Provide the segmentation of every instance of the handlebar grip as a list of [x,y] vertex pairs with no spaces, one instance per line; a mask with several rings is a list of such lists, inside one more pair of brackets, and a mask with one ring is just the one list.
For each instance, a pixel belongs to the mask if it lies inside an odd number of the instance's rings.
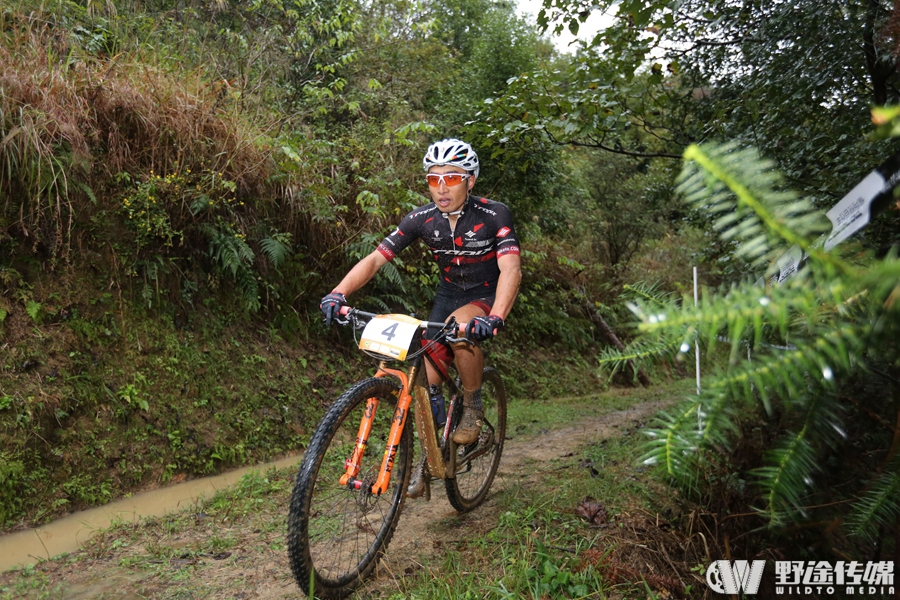
[[[457,337],[464,337],[466,333],[466,325],[462,325],[458,328],[457,333]],[[495,328],[492,333],[495,337],[500,329]]]
[[347,315],[352,309],[348,306],[345,305],[340,307],[339,311],[339,315],[342,316],[347,316]]

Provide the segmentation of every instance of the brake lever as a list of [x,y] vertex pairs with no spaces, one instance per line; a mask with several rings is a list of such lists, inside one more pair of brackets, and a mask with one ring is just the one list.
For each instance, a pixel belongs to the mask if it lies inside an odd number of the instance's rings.
[[450,332],[462,330],[464,333],[464,328],[458,326],[455,317],[446,323],[448,324],[444,327],[448,334],[444,337],[446,341],[452,344],[462,343],[469,346],[474,346],[477,344],[472,340],[468,339],[464,334],[459,337],[450,335]]
[[345,326],[352,323],[353,330],[361,329],[360,320],[353,315],[354,310],[345,305],[339,310],[338,314],[334,316],[334,321],[340,325]]
[[473,341],[468,338],[464,337],[458,337],[448,336],[445,338],[450,344],[455,344],[462,343],[469,346],[476,346],[476,342]]

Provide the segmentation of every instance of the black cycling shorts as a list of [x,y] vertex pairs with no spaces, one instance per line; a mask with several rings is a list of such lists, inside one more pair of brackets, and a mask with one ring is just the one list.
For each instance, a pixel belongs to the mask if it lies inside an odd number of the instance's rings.
[[[485,297],[485,290],[477,288],[464,292],[459,290],[449,289],[439,286],[433,307],[428,319],[431,322],[445,322],[454,311],[468,304],[474,304],[483,310],[485,315],[489,314],[495,299],[493,295]],[[448,376],[447,367],[453,362],[453,353],[448,343],[442,341],[436,345],[429,347],[428,354],[433,360],[438,369],[444,377]],[[428,345],[428,341],[435,330],[428,329],[423,336],[423,345]]]
[[484,311],[485,315],[489,314],[495,299],[493,290],[488,290],[486,295],[484,289],[476,288],[466,291],[439,286],[435,298],[432,310],[428,318],[429,322],[445,322],[450,315],[458,309],[468,304],[475,304]]

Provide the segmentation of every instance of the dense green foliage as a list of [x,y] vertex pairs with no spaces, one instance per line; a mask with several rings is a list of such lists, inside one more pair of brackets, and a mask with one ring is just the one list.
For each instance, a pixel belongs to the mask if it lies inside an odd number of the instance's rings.
[[[0,524],[39,520],[79,506],[101,503],[135,488],[266,458],[301,447],[323,404],[368,367],[352,351],[350,335],[322,328],[317,301],[352,263],[372,250],[405,212],[425,201],[420,162],[424,146],[436,137],[465,134],[464,123],[486,94],[502,93],[508,75],[535,67],[553,52],[508,6],[476,1],[467,6],[340,2],[117,2],[108,4],[19,0],[0,8],[0,433],[4,447],[0,460]],[[532,324],[493,344],[493,359],[517,374],[509,384],[515,394],[547,394],[537,382],[569,380],[555,389],[573,391],[592,378],[592,362],[576,354],[564,363],[547,362],[535,342],[562,313],[547,290],[562,298],[567,289],[558,267],[572,245],[545,236],[544,224],[530,219],[557,194],[575,195],[559,153],[551,153],[546,174],[485,159],[483,193],[507,201],[516,213],[529,254],[525,272],[531,289],[523,294],[517,319]],[[427,253],[417,247],[391,263],[355,301],[372,308],[426,313],[438,275]],[[575,322],[565,347],[584,349],[593,343],[589,329]],[[547,227],[564,228],[562,212]]]
[[721,237],[739,241],[738,254],[765,268],[795,243],[809,255],[804,267],[782,284],[743,283],[706,292],[697,308],[691,299],[650,293],[636,299],[632,309],[640,319],[642,335],[622,352],[609,351],[601,362],[619,370],[625,361],[681,360],[700,341],[714,374],[704,380],[702,394],[685,400],[652,430],[645,463],[657,465],[678,486],[724,510],[749,502],[767,525],[777,531],[788,525],[805,524],[816,535],[849,536],[858,552],[870,556],[873,548],[892,545],[900,507],[896,493],[898,439],[893,430],[897,406],[897,295],[900,288],[900,265],[894,252],[879,260],[850,245],[843,256],[825,252],[814,243],[827,222],[810,202],[787,189],[770,161],[762,161],[755,152],[729,145],[688,148],[680,190],[690,204],[710,215]]
[[[662,365],[653,375],[684,372],[681,348],[701,333],[712,364],[722,354],[721,375],[657,433],[666,435],[651,456],[710,506],[743,512],[756,500],[772,525],[804,520],[807,505],[862,498],[855,513],[829,512],[865,538],[896,527],[896,455],[890,438],[894,399],[867,411],[851,388],[875,395],[896,384],[893,330],[895,211],[867,229],[844,259],[823,254],[811,243],[822,230],[821,212],[898,147],[897,138],[871,135],[870,107],[900,102],[889,1],[547,0],[539,23],[576,29],[592,10],[615,11],[615,23],[569,55],[561,54],[507,2],[464,0],[364,2],[360,0],[115,0],[13,0],[0,7],[0,454],[0,524],[36,518],[176,476],[202,473],[300,447],[308,427],[337,388],[361,371],[348,334],[323,329],[316,302],[412,208],[428,201],[420,172],[422,150],[434,139],[457,135],[475,144],[484,165],[475,192],[509,204],[523,245],[523,286],[507,330],[489,349],[512,377],[513,394],[541,395],[594,386],[595,357],[627,374],[631,365]],[[416,245],[391,263],[351,301],[366,308],[426,313],[439,275],[427,252]],[[739,280],[764,272],[780,249],[795,243],[811,252],[807,271],[766,295]],[[706,285],[730,284],[695,309],[673,300],[689,286],[691,265],[699,265]],[[631,318],[624,300],[640,305],[645,332],[623,353],[603,349]],[[674,202],[677,173],[686,147],[697,164],[681,183],[692,203]],[[149,467],[131,466],[127,447],[140,450]],[[875,113],[885,129],[895,127],[895,112]],[[716,341],[721,333],[734,342],[728,350]],[[761,449],[775,439],[777,448],[766,458]],[[741,149],[752,145],[773,164]],[[728,140],[724,147],[692,144]],[[884,429],[867,431],[866,418]]]
[[512,140],[549,139],[558,144],[575,144],[643,157],[665,156],[678,159],[687,145],[708,140],[734,140],[752,144],[774,160],[793,184],[824,206],[830,206],[869,169],[898,147],[896,141],[875,141],[868,137],[870,107],[899,101],[896,59],[892,52],[895,39],[889,20],[892,1],[824,1],[806,0],[792,2],[716,0],[640,0],[585,2],[574,0],[545,0],[540,20],[547,27],[576,29],[594,11],[615,16],[612,25],[581,45],[575,60],[518,76],[480,117],[491,132],[491,139],[502,146]]

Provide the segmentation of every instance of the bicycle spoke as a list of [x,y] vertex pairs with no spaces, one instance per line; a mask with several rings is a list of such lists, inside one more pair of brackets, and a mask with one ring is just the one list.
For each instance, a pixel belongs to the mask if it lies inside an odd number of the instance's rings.
[[505,434],[506,414],[506,396],[501,379],[495,370],[488,368],[485,372],[482,389],[482,398],[485,414],[483,427],[477,441],[467,446],[457,448],[456,477],[445,481],[449,500],[457,510],[466,511],[473,509],[483,501],[490,487],[499,464]]
[[[386,380],[373,378],[362,382],[350,389],[333,406],[314,435],[298,477],[291,503],[288,540],[292,571],[301,589],[308,589],[310,575],[314,573],[317,595],[326,598],[342,598],[348,596],[364,576],[372,570],[390,538],[402,508],[405,486],[408,482],[412,451],[410,430],[404,431],[394,464],[391,483],[386,493],[376,496],[371,493],[371,487],[379,473],[396,403],[396,385]],[[374,396],[380,401],[356,479],[363,482],[359,489],[338,483],[345,470],[345,461],[352,455],[360,422],[365,411],[367,399]]]

